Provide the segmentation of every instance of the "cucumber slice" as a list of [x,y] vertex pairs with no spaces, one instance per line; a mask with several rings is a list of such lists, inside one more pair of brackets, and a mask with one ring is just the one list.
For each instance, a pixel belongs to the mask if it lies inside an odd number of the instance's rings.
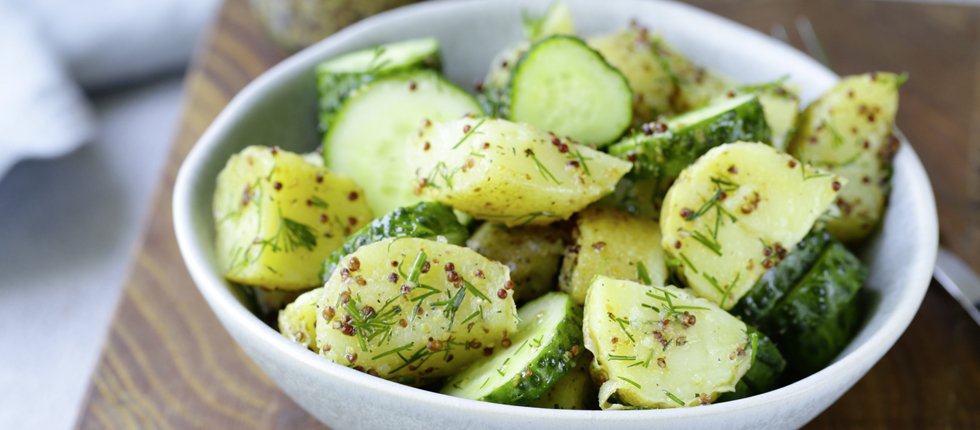
[[337,113],[348,96],[361,86],[383,75],[419,68],[440,69],[439,41],[431,37],[403,41],[351,52],[320,63],[316,71],[320,110],[320,130],[326,132],[333,123]]
[[321,276],[325,284],[344,256],[354,252],[362,246],[389,238],[404,237],[411,237],[435,240],[441,236],[448,243],[456,245],[463,245],[469,235],[468,230],[458,220],[455,212],[449,207],[436,202],[421,202],[412,206],[399,208],[373,221],[348,237],[342,246],[335,251],[324,261]]
[[408,140],[426,120],[434,122],[458,118],[467,114],[480,113],[480,107],[474,98],[432,70],[417,70],[379,78],[360,88],[348,97],[338,112],[335,120],[324,138],[325,165],[333,172],[350,176],[364,188],[368,203],[375,214],[387,213],[397,208],[410,205],[421,200],[413,192],[413,174],[404,159]]
[[828,244],[833,240],[826,231],[817,230],[810,233],[796,245],[795,249],[780,262],[766,272],[732,309],[731,313],[742,318],[747,323],[757,325],[767,329],[764,325],[770,311],[776,307],[784,296],[792,290],[814,264]]
[[512,343],[509,348],[500,350],[476,363],[450,379],[442,390],[444,394],[460,397],[498,403],[523,405],[534,401],[546,392],[574,367],[576,357],[582,348],[581,312],[568,295],[561,293],[550,293],[524,305],[518,311],[519,323],[517,331],[511,338]]
[[566,36],[553,36],[535,43],[519,62],[512,76],[509,93],[509,120],[526,123],[587,144],[604,145],[618,138],[629,126],[632,120],[632,92],[626,80],[620,72],[608,64],[599,53],[589,47],[582,39]]
[[552,409],[588,410],[598,410],[598,392],[590,374],[589,367],[594,358],[587,350],[583,350],[577,359],[578,364],[555,384],[550,390],[529,405],[533,407]]
[[858,294],[867,276],[867,271],[860,261],[839,242],[833,242],[825,248],[818,259],[799,283],[772,312],[768,325],[774,328],[769,332],[777,341],[786,357],[790,368],[800,377],[817,371],[829,364],[851,340],[860,322],[860,310]]
[[646,408],[673,408],[710,403],[721,393],[735,390],[735,385],[751,367],[752,343],[745,324],[706,299],[696,297],[687,290],[671,286],[657,287],[599,276],[590,287],[585,306],[584,327],[586,347],[595,355],[594,376],[601,384],[599,391],[601,409]]
[[682,170],[712,148],[727,143],[738,141],[770,141],[770,134],[762,106],[754,95],[741,95],[674,117],[663,123],[655,123],[644,126],[643,130],[609,147],[610,154],[632,161],[634,165],[633,174],[641,178],[649,178],[668,184],[676,178]]

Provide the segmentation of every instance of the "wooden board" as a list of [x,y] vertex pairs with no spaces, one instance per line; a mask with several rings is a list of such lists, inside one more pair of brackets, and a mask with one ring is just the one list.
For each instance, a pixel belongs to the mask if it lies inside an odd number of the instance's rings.
[[[201,133],[233,95],[249,81],[285,56],[259,29],[244,0],[227,0],[187,77],[185,111],[142,245],[138,251],[78,424],[79,428],[319,428],[319,424],[292,402],[251,363],[221,327],[193,285],[178,254],[171,223],[171,195],[178,166]],[[798,15],[809,16],[838,72],[853,73],[876,69],[908,71],[912,78],[902,91],[899,125],[913,143],[932,179],[937,198],[944,243],[980,270],[980,8],[896,2],[693,0],[694,4],[768,33],[774,22],[790,26]],[[932,285],[911,327],[878,365],[838,402],[808,426],[815,428],[885,428],[908,427],[945,428],[980,428],[980,397],[974,392],[980,385],[980,330],[938,285]]]

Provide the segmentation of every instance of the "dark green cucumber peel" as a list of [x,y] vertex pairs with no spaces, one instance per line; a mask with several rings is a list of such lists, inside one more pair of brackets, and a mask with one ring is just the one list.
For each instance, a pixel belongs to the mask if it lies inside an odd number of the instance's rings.
[[609,153],[634,163],[632,175],[641,178],[659,179],[668,183],[677,177],[683,169],[709,150],[722,144],[738,141],[749,141],[770,142],[770,134],[762,106],[753,95],[745,95],[707,106],[670,119],[664,123],[653,123],[645,125],[643,129],[609,147]]
[[821,369],[831,362],[850,342],[861,321],[861,311],[858,293],[867,277],[867,269],[844,245],[835,241],[826,247],[813,266],[796,286],[769,315],[767,325],[772,326],[771,334],[786,357],[791,371],[798,376],[806,376]]
[[[415,41],[407,41],[399,43],[389,44],[350,53],[321,63],[316,70],[317,87],[319,96],[319,128],[321,132],[326,132],[335,119],[337,114],[347,97],[360,87],[382,76],[415,69],[423,69],[441,70],[441,61],[438,43],[419,51],[414,55],[395,62],[385,61],[382,57],[387,49],[403,49],[399,47]],[[378,60],[367,63],[363,69],[354,71],[347,67],[342,71],[333,70],[331,65],[346,58],[367,53]]]
[[777,306],[781,300],[806,274],[820,256],[823,250],[832,242],[832,238],[826,231],[816,230],[811,232],[779,263],[767,271],[730,311],[734,315],[741,317],[746,323],[758,326],[764,330],[770,329],[765,323],[768,313]]
[[[546,326],[535,324],[523,325],[513,337],[518,339],[509,348],[500,350],[473,365],[448,381],[442,392],[446,394],[501,404],[527,405],[541,397],[564,376],[576,367],[578,356],[583,353],[582,310],[566,293],[552,292],[526,304],[518,311],[523,323],[534,317],[527,311],[541,305],[549,312],[561,312],[564,316],[554,324]],[[486,379],[480,371],[482,366],[506,356],[505,363],[513,359],[520,360],[525,347],[522,343],[535,341],[530,335],[538,332],[552,336],[540,345],[534,355],[524,359],[528,362],[512,374],[502,372],[500,368],[489,369]],[[548,301],[560,303],[561,310],[550,309]],[[487,392],[485,388],[490,378],[497,379]],[[482,395],[471,395],[483,391]]]
[[412,206],[399,208],[379,218],[375,219],[347,238],[347,240],[324,261],[321,273],[321,279],[326,282],[343,257],[355,251],[362,246],[389,238],[402,237],[410,237],[432,239],[442,235],[448,243],[463,246],[469,236],[467,228],[460,224],[454,211],[448,206],[435,202],[421,202]]

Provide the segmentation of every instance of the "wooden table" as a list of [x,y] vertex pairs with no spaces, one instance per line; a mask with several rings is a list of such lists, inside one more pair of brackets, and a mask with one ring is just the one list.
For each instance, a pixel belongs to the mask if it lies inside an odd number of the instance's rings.
[[[198,137],[227,102],[241,87],[286,56],[259,29],[244,0],[227,0],[187,76],[185,111],[143,242],[135,254],[134,263],[78,423],[80,428],[320,428],[319,424],[275,387],[247,358],[218,323],[191,282],[179,256],[172,231],[171,196],[177,168]],[[980,8],[877,1],[751,1],[695,0],[691,3],[767,32],[775,22],[791,26],[796,16],[807,15],[820,35],[836,70],[846,74],[878,69],[910,72],[911,80],[903,87],[899,125],[910,139],[930,174],[937,200],[943,243],[980,270]],[[980,428],[980,330],[940,287],[933,283],[912,325],[891,351],[858,384],[809,426],[814,428],[861,427]]]

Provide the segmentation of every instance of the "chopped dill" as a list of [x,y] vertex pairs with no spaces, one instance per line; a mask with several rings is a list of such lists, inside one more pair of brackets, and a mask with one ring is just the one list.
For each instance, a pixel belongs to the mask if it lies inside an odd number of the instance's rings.
[[560,181],[548,170],[538,158],[535,154],[531,148],[527,148],[524,152],[526,156],[531,157],[536,166],[537,169],[542,175],[546,180],[549,179],[555,183],[556,185],[560,185]]
[[620,379],[632,385],[638,389],[642,389],[642,387],[640,384],[633,380],[622,376],[618,376],[618,379]]
[[692,231],[690,234],[692,238],[699,242],[715,254],[722,257],[722,249],[721,244],[717,241],[715,237],[709,237],[705,235],[699,231]]
[[631,335],[627,329],[627,327],[630,323],[628,319],[617,317],[612,313],[610,311],[607,315],[609,319],[617,323],[622,331],[631,341],[635,343],[635,338]]
[[315,207],[325,209],[329,207],[328,203],[323,200],[319,197],[315,195],[309,199],[310,204]]
[[636,356],[634,355],[620,355],[608,354],[608,360],[613,361],[632,361],[636,360]]
[[464,135],[451,149],[456,149],[460,146],[483,125],[487,118],[482,118],[477,124],[469,129]]
[[669,391],[664,389],[665,390],[662,390],[666,396],[676,403],[681,406],[685,406],[685,403],[679,398],[675,395]]
[[646,285],[652,285],[652,281],[645,265],[642,261],[637,261],[637,278],[642,281]]

